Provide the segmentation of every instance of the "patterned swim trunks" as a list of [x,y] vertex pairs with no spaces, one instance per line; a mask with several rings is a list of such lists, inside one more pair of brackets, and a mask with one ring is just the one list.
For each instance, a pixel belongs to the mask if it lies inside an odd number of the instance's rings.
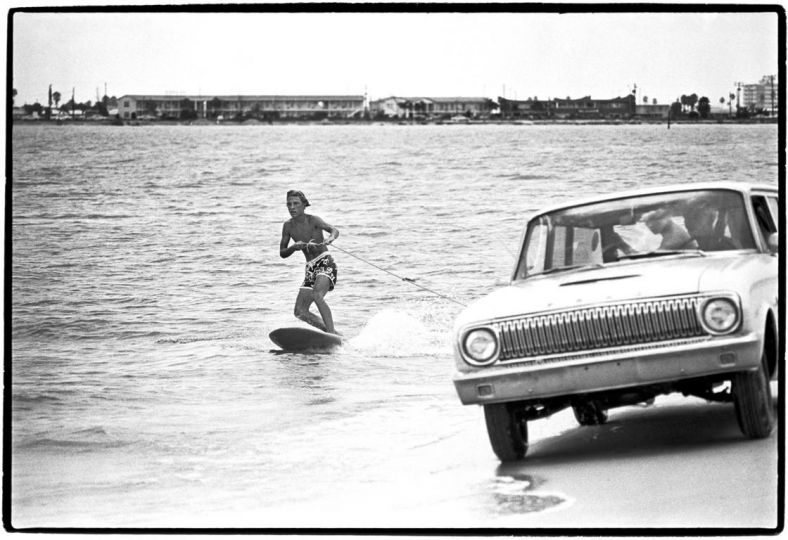
[[317,276],[324,275],[328,277],[331,283],[329,291],[333,290],[337,279],[337,267],[331,256],[327,251],[320,255],[306,264],[305,271],[305,277],[301,287],[304,288],[311,288],[314,286]]

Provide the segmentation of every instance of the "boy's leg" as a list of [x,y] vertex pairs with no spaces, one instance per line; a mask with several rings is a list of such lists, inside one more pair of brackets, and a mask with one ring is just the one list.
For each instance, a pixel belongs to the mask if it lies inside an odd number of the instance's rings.
[[336,333],[334,326],[333,319],[331,311],[324,298],[326,293],[329,291],[331,284],[330,278],[325,275],[317,275],[312,291],[312,300],[317,306],[325,326],[325,331],[331,333]]
[[295,303],[294,314],[296,318],[303,321],[324,331],[328,331],[321,318],[312,313],[309,309],[313,301],[313,290],[305,287],[300,289]]

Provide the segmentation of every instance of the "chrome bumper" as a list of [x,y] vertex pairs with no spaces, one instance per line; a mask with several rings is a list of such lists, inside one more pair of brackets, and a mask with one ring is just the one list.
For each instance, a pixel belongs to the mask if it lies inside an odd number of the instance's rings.
[[757,368],[760,360],[760,341],[756,334],[748,334],[731,338],[708,337],[680,344],[668,343],[653,347],[633,347],[608,351],[600,351],[585,355],[558,357],[519,362],[507,362],[466,372],[456,372],[453,381],[462,404],[479,404],[526,400],[641,386],[717,374],[738,372]]

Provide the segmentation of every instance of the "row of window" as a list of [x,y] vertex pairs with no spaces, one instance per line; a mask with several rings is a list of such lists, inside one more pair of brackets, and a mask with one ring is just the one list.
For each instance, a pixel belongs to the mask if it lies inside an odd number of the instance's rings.
[[[363,102],[343,101],[327,101],[305,102],[298,101],[292,102],[286,101],[270,102],[272,101],[259,102],[244,101],[240,103],[240,107],[250,108],[255,106],[272,109],[280,108],[297,109],[315,109],[338,108],[357,108],[363,105]],[[138,110],[143,109],[152,102],[156,108],[165,109],[180,110],[182,107],[182,100],[174,101],[156,101],[140,100],[135,102],[135,105]],[[216,108],[227,109],[235,109],[239,108],[239,102],[227,101],[221,101]],[[205,105],[210,108],[215,108],[211,101],[191,101],[192,104],[198,107]],[[131,102],[127,100],[123,102],[123,108],[131,108]]]

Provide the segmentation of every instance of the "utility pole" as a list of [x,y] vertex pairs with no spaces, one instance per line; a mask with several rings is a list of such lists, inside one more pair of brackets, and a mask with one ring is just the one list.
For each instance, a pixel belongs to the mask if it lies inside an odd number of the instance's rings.
[[71,112],[72,120],[74,120],[75,102],[75,89],[76,88],[72,87],[72,94],[71,103],[72,107],[71,108]]

